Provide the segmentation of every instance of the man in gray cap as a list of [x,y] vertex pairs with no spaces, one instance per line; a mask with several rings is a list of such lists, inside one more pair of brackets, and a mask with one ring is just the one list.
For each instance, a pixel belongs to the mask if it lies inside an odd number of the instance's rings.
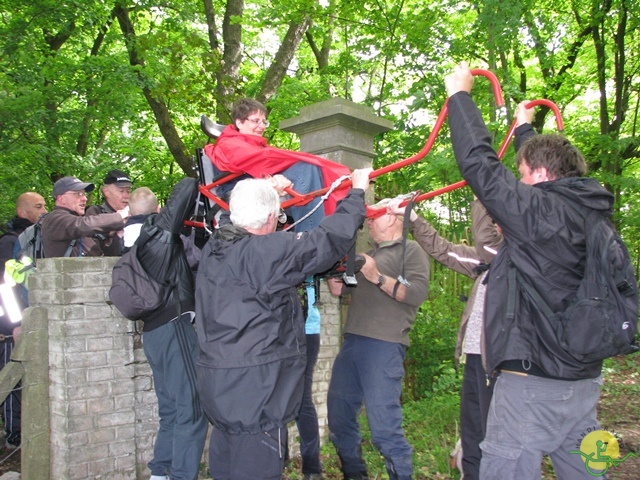
[[[85,216],[89,216],[107,213],[113,213],[126,207],[129,202],[129,198],[132,186],[132,181],[128,174],[121,170],[113,169],[108,172],[104,179],[101,191],[104,197],[104,202],[100,205],[92,205],[86,208]],[[117,231],[113,231],[106,234],[98,234],[96,237],[105,256],[119,256],[121,253],[121,244]]]
[[94,190],[94,184],[83,182],[75,177],[69,176],[62,178],[55,182],[53,189],[53,195],[55,202],[55,207],[44,219],[42,223],[42,239],[45,257],[84,256],[103,256],[104,253],[99,244],[93,237],[97,234],[105,235],[112,231],[122,230],[129,215],[128,205],[116,212],[89,216],[84,216],[87,199],[87,193]]

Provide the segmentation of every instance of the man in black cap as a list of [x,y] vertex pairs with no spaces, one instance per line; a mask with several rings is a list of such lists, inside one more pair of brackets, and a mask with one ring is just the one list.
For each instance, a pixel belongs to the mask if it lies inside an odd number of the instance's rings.
[[[115,169],[109,171],[105,177],[103,183],[101,190],[104,197],[104,202],[100,205],[92,205],[86,209],[85,215],[88,216],[109,213],[113,213],[122,209],[128,205],[132,182],[128,174],[120,170]],[[105,256],[119,256],[121,253],[121,243],[117,234],[117,230],[105,235],[100,234],[96,237]]]
[[42,223],[42,239],[45,257],[84,256],[101,256],[105,255],[99,244],[93,237],[97,234],[108,235],[109,232],[116,232],[124,228],[125,221],[129,215],[128,205],[113,213],[106,213],[84,217],[87,200],[87,193],[94,190],[94,184],[83,182],[75,177],[69,176],[62,178],[55,182],[53,192],[55,207],[44,219]]

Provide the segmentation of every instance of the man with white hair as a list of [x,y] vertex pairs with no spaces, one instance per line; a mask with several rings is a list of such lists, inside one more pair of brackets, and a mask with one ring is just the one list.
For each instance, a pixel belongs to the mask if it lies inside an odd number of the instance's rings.
[[211,437],[209,454],[211,475],[218,480],[281,479],[287,448],[287,423],[295,419],[302,401],[306,354],[304,319],[296,287],[310,276],[330,268],[350,250],[365,216],[364,191],[368,186],[371,169],[360,169],[352,173],[352,188],[333,214],[324,218],[318,227],[305,232],[276,232],[280,210],[278,194],[268,179],[249,179],[239,182],[232,191],[230,201],[230,224],[221,226],[203,249],[196,285],[196,328],[200,350],[198,361],[198,387],[205,412],[215,427]]
[[[125,208],[129,203],[132,185],[132,181],[128,174],[121,170],[115,169],[108,172],[103,181],[103,185],[101,191],[104,197],[104,202],[99,205],[92,205],[86,208],[85,216],[89,216],[116,212]],[[96,237],[105,256],[117,256],[121,254],[121,242],[117,231],[112,231],[105,234],[100,234]]]

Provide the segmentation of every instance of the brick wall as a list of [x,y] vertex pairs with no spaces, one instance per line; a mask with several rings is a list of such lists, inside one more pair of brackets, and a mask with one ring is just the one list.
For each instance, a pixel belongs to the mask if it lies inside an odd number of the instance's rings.
[[[45,312],[48,332],[50,432],[50,479],[147,479],[150,472],[145,466],[152,456],[153,443],[158,424],[157,407],[151,372],[142,349],[140,336],[135,330],[136,324],[122,317],[108,301],[111,273],[115,258],[57,258],[38,261],[38,272],[30,279],[30,301],[34,312]],[[338,300],[330,295],[327,286],[323,281],[319,307],[322,317],[321,347],[314,377],[314,391],[323,441],[327,435],[326,398],[333,361],[339,349],[340,325]],[[290,445],[294,455],[298,452],[297,431],[293,423],[290,429]],[[25,430],[22,435],[28,440],[30,432]],[[36,405],[48,400],[43,398]]]
[[134,323],[121,317],[115,308],[107,303],[111,269],[117,259],[111,258],[58,258],[38,261],[38,273],[30,280],[30,304],[46,309],[48,319],[49,355],[50,463],[51,479],[137,479],[149,474],[145,464],[151,459],[153,441],[157,427],[157,407],[151,376]]

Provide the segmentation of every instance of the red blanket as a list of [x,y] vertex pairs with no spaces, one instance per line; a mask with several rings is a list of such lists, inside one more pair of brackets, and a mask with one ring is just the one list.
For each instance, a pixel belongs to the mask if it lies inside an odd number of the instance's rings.
[[[233,125],[228,125],[214,144],[209,144],[204,147],[204,152],[221,172],[244,172],[256,178],[260,178],[265,175],[271,175],[280,173],[295,163],[301,161],[313,164],[320,167],[325,187],[329,187],[337,178],[351,173],[348,167],[343,165],[312,154],[281,149],[267,145],[266,138],[253,135],[243,134],[237,131]],[[325,203],[325,213],[329,214],[333,212],[338,201],[346,196],[348,189],[341,189],[332,193]]]

